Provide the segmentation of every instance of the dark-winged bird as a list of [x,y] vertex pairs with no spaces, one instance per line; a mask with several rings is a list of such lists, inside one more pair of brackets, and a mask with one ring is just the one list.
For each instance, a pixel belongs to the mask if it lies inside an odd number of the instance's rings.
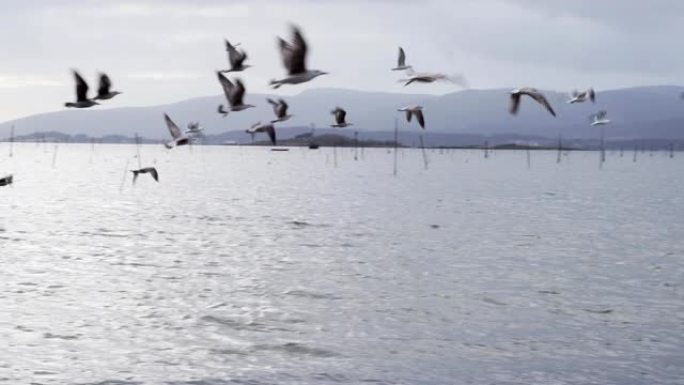
[[261,124],[261,122],[258,122],[254,124],[245,132],[252,134],[262,132],[267,133],[272,144],[276,146],[276,133],[273,124]]
[[112,98],[122,93],[118,91],[111,91],[111,87],[112,83],[107,74],[101,73],[99,78],[99,82],[98,93],[94,100],[107,100]]
[[337,107],[330,112],[333,116],[334,114],[335,124],[331,125],[331,127],[336,127],[341,128],[346,127],[350,125],[352,125],[352,123],[350,123],[346,122],[346,111],[339,107]]
[[425,123],[424,116],[422,110],[423,106],[409,106],[398,109],[398,111],[404,111],[406,115],[407,122],[411,122],[412,116],[415,116],[421,128],[425,129]]
[[226,50],[228,53],[228,58],[231,69],[219,71],[224,73],[231,72],[240,72],[251,66],[243,63],[247,58],[247,53],[243,50],[239,50],[235,47],[238,45],[232,45],[226,38],[225,43]]
[[275,116],[276,114],[276,119],[270,122],[273,123],[285,121],[289,119],[289,118],[293,116],[288,114],[288,105],[281,97],[277,102],[269,98],[267,98],[268,103],[272,105]]
[[179,127],[173,122],[169,116],[165,112],[164,116],[165,122],[173,139],[165,144],[166,148],[170,149],[176,146],[186,145],[190,143],[190,138],[184,135]]
[[537,90],[533,88],[523,87],[510,92],[510,105],[509,112],[514,115],[516,115],[519,109],[521,98],[524,94],[528,96],[543,106],[555,117],[556,115],[553,109],[543,94]]
[[88,108],[100,104],[92,100],[87,98],[87,94],[89,89],[89,86],[83,78],[77,71],[73,70],[73,74],[75,79],[76,87],[76,102],[69,102],[65,103],[65,107],[78,108]]
[[159,182],[159,177],[156,168],[152,167],[147,167],[136,170],[130,170],[133,174],[133,184],[135,184],[139,174],[145,174],[149,173],[153,178],[156,182]]
[[405,64],[406,56],[404,51],[402,47],[399,47],[399,51],[398,55],[397,66],[393,68],[392,67],[392,71],[408,70],[412,68],[412,66],[408,65]]
[[281,38],[278,38],[278,43],[284,66],[287,71],[288,76],[279,80],[273,80],[269,83],[275,88],[279,88],[282,84],[298,84],[307,82],[319,76],[328,73],[318,70],[308,70],[306,66],[306,57],[308,48],[299,28],[292,25],[292,31],[293,39],[291,44]]
[[224,92],[224,94],[228,103],[227,109],[223,105],[219,105],[217,111],[225,116],[231,111],[235,112],[244,110],[255,106],[248,104],[244,104],[243,101],[244,95],[246,91],[244,85],[240,79],[236,79],[234,83],[232,82],[221,73],[217,71],[217,76]]

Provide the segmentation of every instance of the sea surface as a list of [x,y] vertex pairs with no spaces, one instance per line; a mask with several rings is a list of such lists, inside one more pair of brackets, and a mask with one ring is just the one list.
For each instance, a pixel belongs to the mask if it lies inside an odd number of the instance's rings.
[[[486,160],[481,151],[427,151],[427,169],[420,149],[400,149],[397,154],[397,176],[393,175],[393,154],[386,149],[296,148],[276,153],[265,147],[192,146],[166,150],[161,146],[141,145],[139,159],[133,145],[15,144],[11,159],[5,142],[0,147],[0,174],[14,173],[15,185],[0,188],[0,384],[200,385],[333,384],[684,384],[684,154],[650,153],[609,153],[601,168],[597,152],[573,152],[556,159],[556,152],[531,151],[529,168],[526,151],[495,151]],[[143,174],[133,186],[129,169],[141,166],[156,166],[161,183]]]

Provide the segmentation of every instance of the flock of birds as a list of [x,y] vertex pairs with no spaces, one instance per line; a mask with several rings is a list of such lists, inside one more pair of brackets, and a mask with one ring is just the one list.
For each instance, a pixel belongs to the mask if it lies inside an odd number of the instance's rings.
[[[292,26],[292,37],[290,42],[278,37],[278,46],[286,76],[276,80],[271,80],[269,84],[275,89],[285,85],[293,85],[305,83],[328,73],[318,69],[309,69],[307,65],[308,45],[298,26]],[[224,93],[226,104],[218,105],[217,112],[225,117],[232,113],[243,111],[256,106],[244,103],[246,87],[240,78],[229,79],[227,74],[245,71],[251,66],[245,62],[248,58],[247,52],[239,48],[240,44],[232,44],[226,39],[225,44],[230,68],[216,71],[218,81]],[[106,73],[100,73],[97,95],[92,98],[88,97],[89,86],[83,77],[74,69],[73,74],[76,85],[76,101],[64,103],[68,108],[89,108],[115,97],[122,92],[112,90],[112,82]],[[450,82],[467,88],[467,84],[462,75],[449,75],[437,72],[416,72],[406,61],[406,52],[399,46],[397,62],[391,71],[403,71],[408,77],[400,80],[406,86],[416,83]],[[289,105],[283,98],[277,100],[267,99],[268,103],[272,106],[275,118],[266,123],[257,122],[245,131],[251,134],[266,133],[274,146],[277,142],[276,124],[287,121],[294,115],[288,113]],[[164,144],[169,149],[179,146],[190,144],[201,135],[202,130],[198,122],[190,122],[185,132],[165,113],[164,119],[172,139]],[[524,95],[542,105],[555,118],[556,113],[544,95],[535,88],[525,87],[510,91],[510,103],[509,112],[515,116],[518,111]],[[410,123],[413,117],[423,130],[426,126],[423,105],[409,105],[397,110],[404,113],[406,121]],[[330,111],[334,121],[331,127],[339,128],[350,127],[353,123],[347,121],[347,111],[339,105]],[[596,94],[592,88],[581,92],[574,91],[567,103],[571,104],[596,101]],[[609,124],[606,111],[601,111],[591,117],[591,125],[596,126]],[[147,167],[133,170],[134,182],[139,174],[149,173],[158,182],[158,171],[152,167]]]

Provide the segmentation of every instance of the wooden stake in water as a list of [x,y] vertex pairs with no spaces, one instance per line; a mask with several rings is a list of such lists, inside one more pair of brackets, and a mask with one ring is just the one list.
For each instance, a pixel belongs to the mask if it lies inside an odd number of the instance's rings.
[[604,129],[602,125],[601,130],[600,150],[600,158],[599,167],[602,168],[603,164],[605,161],[605,148]]
[[338,167],[337,156],[337,144],[335,143],[333,147],[333,153],[334,167],[336,168]]
[[136,152],[136,156],[138,163],[138,169],[142,168],[141,165],[141,157],[140,152],[141,140],[137,133],[136,132],[135,137]]
[[428,167],[428,163],[429,163],[426,150],[425,147],[422,132],[419,136],[420,144],[424,162],[424,167],[427,171]]
[[59,143],[55,142],[54,147],[53,157],[52,164],[52,165],[53,170],[56,166],[57,154],[58,148],[58,144]]
[[119,190],[120,193],[123,193],[122,192],[128,171],[129,159],[127,159],[126,164],[124,168],[124,172],[122,178]]
[[529,142],[527,142],[526,149],[526,153],[527,167],[528,169],[531,168],[531,161],[530,146]]
[[623,155],[624,150],[622,146],[620,148],[620,156],[622,159]]
[[484,157],[486,160],[489,156],[489,145],[487,140],[485,140],[483,149],[484,151]]
[[559,135],[558,143],[557,156],[557,163],[561,163],[562,149],[562,137],[563,136]]
[[357,161],[358,159],[358,131],[355,131],[354,134],[354,160]]
[[633,160],[633,162],[637,162],[638,147],[636,144],[634,147]]
[[13,157],[13,152],[14,134],[14,125],[11,126],[11,131],[9,141],[10,141],[9,150],[9,156],[10,158]]
[[669,156],[670,158],[674,158],[674,143],[671,142],[669,146]]
[[396,176],[398,171],[398,139],[398,122],[397,118],[395,118],[394,125],[394,142],[393,171],[393,175]]

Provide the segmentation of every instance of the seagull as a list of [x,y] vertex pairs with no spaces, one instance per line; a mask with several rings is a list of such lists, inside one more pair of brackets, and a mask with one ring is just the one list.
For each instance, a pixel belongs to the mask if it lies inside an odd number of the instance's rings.
[[168,150],[176,146],[186,145],[190,143],[190,138],[182,134],[180,128],[173,122],[169,116],[165,112],[164,116],[166,124],[172,137],[172,140],[166,143],[165,146]]
[[422,112],[422,106],[408,106],[398,109],[398,111],[405,111],[407,121],[411,123],[412,116],[415,116],[421,128],[425,129],[425,125],[424,116]]
[[236,112],[256,106],[248,104],[243,104],[243,98],[245,93],[245,89],[244,85],[240,79],[236,79],[234,84],[220,72],[217,72],[218,79],[222,87],[230,109],[226,111],[224,105],[219,105],[218,110],[224,117],[228,115],[229,111]]
[[530,97],[536,101],[541,104],[555,117],[556,115],[553,109],[543,94],[537,90],[533,88],[524,87],[522,88],[516,89],[510,92],[510,107],[509,112],[514,115],[516,115],[519,109],[521,96],[526,95]]
[[579,94],[575,89],[571,95],[571,100],[570,98],[567,102],[568,104],[581,103],[585,102],[588,98],[593,103],[595,103],[595,90],[594,92],[593,88],[590,88]]
[[352,125],[352,123],[348,123],[345,121],[346,115],[346,111],[340,107],[336,107],[335,109],[330,112],[334,116],[336,124],[331,125],[331,127],[337,127],[341,128],[346,127],[350,125]]
[[407,73],[410,77],[399,81],[405,82],[403,86],[407,86],[410,84],[415,82],[422,83],[432,83],[438,81],[448,81],[463,87],[467,87],[467,83],[465,79],[462,75],[458,74],[450,76],[442,73],[414,73],[411,68],[407,68]]
[[258,123],[253,124],[250,128],[246,130],[246,132],[252,134],[260,132],[264,132],[267,133],[273,145],[276,145],[276,134],[274,126],[270,123],[266,124],[261,124],[261,122],[256,122]]
[[292,25],[293,42],[289,43],[281,38],[277,38],[284,66],[287,70],[288,76],[279,80],[271,80],[270,84],[275,90],[284,84],[298,84],[307,82],[319,76],[328,73],[318,70],[307,70],[306,65],[307,45],[298,27]]
[[185,133],[188,135],[198,135],[196,136],[202,135],[203,128],[199,126],[199,122],[191,122],[187,124],[187,129]]
[[398,60],[396,68],[392,68],[392,71],[396,71],[407,70],[412,69],[412,66],[408,65],[405,64],[405,57],[406,59],[405,53],[402,47],[399,47]]
[[135,184],[139,174],[144,174],[149,173],[153,177],[155,181],[159,182],[158,172],[157,172],[156,168],[152,167],[144,167],[146,168],[141,168],[137,170],[130,170],[133,174],[133,184]]
[[110,99],[122,93],[118,91],[110,91],[111,85],[111,81],[107,74],[101,73],[99,79],[98,95],[93,100],[106,100]]
[[273,123],[285,121],[294,115],[287,114],[288,105],[281,97],[277,102],[269,98],[267,98],[268,103],[272,105],[275,114],[277,119],[270,121]]
[[600,126],[608,124],[611,122],[607,117],[607,111],[603,110],[602,110],[595,114],[595,115],[591,116],[592,120],[591,126]]
[[240,44],[232,45],[227,39],[223,39],[225,40],[226,51],[228,52],[228,57],[231,67],[229,70],[225,70],[219,71],[223,73],[234,72],[238,72],[242,71],[251,66],[242,63],[248,58],[246,52],[242,50],[238,51],[235,47]]
[[82,77],[77,71],[73,70],[73,74],[75,79],[76,85],[76,102],[69,102],[65,103],[65,107],[80,108],[88,108],[100,104],[92,100],[87,98],[87,94],[89,87],[86,82]]

